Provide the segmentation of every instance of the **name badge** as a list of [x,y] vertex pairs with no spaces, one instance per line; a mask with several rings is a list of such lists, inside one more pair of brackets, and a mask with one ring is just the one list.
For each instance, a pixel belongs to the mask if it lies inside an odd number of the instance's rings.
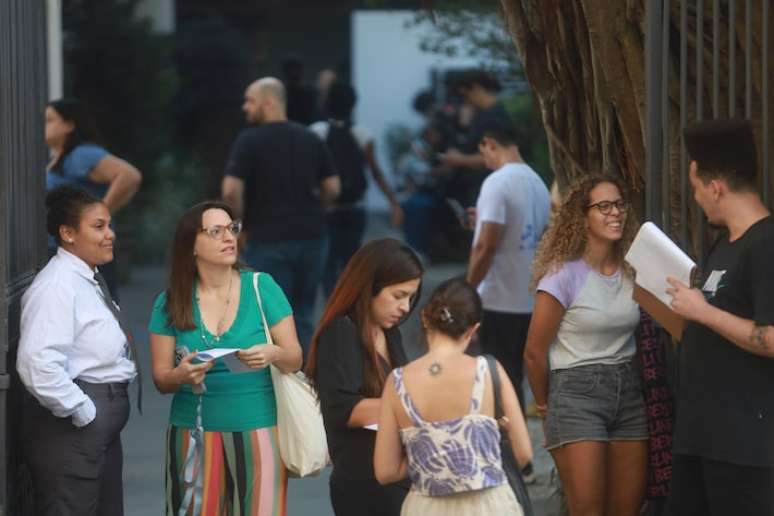
[[708,293],[712,296],[714,296],[720,286],[720,282],[727,271],[725,270],[713,270],[707,279],[702,289],[703,291]]

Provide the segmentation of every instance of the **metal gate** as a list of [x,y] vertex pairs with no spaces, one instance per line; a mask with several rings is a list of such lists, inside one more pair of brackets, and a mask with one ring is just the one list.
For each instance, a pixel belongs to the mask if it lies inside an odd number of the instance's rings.
[[45,255],[43,194],[46,159],[43,114],[46,101],[46,3],[40,0],[2,0],[0,4],[0,516],[31,514],[31,496],[29,482],[20,465],[20,432],[19,417],[21,386],[15,374],[15,352],[19,337],[20,297],[32,280]]
[[774,135],[770,126],[774,108],[770,86],[774,69],[770,29],[774,12],[772,0],[646,0],[646,217],[666,230],[690,254],[702,259],[707,238],[704,215],[693,201],[688,181],[688,158],[683,141],[683,129],[692,122],[708,119],[742,117],[752,120],[759,154],[760,191],[765,202],[772,207],[772,151]]

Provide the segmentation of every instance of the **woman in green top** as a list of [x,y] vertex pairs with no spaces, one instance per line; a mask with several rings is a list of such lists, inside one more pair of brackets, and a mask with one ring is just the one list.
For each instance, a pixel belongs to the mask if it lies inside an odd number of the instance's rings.
[[[241,222],[233,220],[233,213],[227,205],[216,202],[205,202],[192,207],[179,220],[173,244],[169,286],[155,301],[150,323],[153,375],[158,390],[163,393],[174,393],[167,436],[166,515],[200,516],[256,514],[285,515],[287,474],[278,452],[275,398],[268,365],[272,364],[285,373],[298,370],[301,365],[301,351],[290,306],[283,292],[268,274],[260,274],[257,284],[274,346],[267,343],[254,287],[254,273],[241,268],[237,261],[237,236],[241,229]],[[238,348],[236,365],[247,365],[246,372],[232,372],[224,358],[204,363],[196,359],[196,353],[216,348]]]

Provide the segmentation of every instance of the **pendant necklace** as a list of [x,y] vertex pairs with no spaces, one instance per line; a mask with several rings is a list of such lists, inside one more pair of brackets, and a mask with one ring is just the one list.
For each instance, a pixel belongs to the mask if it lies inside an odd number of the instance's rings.
[[[215,343],[219,343],[221,337],[223,333],[222,328],[230,305],[231,295],[231,291],[233,280],[233,275],[232,271],[229,271],[229,282],[224,310],[216,326],[215,333],[212,333],[213,338]],[[200,330],[201,337],[206,347],[213,347],[213,342],[208,342],[204,332],[205,326],[204,321],[202,316]]]

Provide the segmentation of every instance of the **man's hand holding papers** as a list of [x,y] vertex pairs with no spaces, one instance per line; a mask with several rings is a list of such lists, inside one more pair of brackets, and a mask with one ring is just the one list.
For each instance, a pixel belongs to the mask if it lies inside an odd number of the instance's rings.
[[[685,323],[684,315],[672,308],[673,299],[671,291],[679,288],[667,282],[667,278],[671,278],[688,290],[695,267],[695,263],[666,235],[654,223],[646,222],[640,229],[625,258],[636,272],[634,299],[660,324],[677,340],[681,339]],[[681,291],[681,300],[686,300]],[[679,306],[687,306],[686,301]]]
[[672,297],[671,307],[674,312],[688,320],[696,321],[702,323],[702,317],[706,316],[710,311],[708,310],[709,304],[700,290],[689,286],[672,277],[668,277],[667,281],[671,287],[666,290],[667,294]]

